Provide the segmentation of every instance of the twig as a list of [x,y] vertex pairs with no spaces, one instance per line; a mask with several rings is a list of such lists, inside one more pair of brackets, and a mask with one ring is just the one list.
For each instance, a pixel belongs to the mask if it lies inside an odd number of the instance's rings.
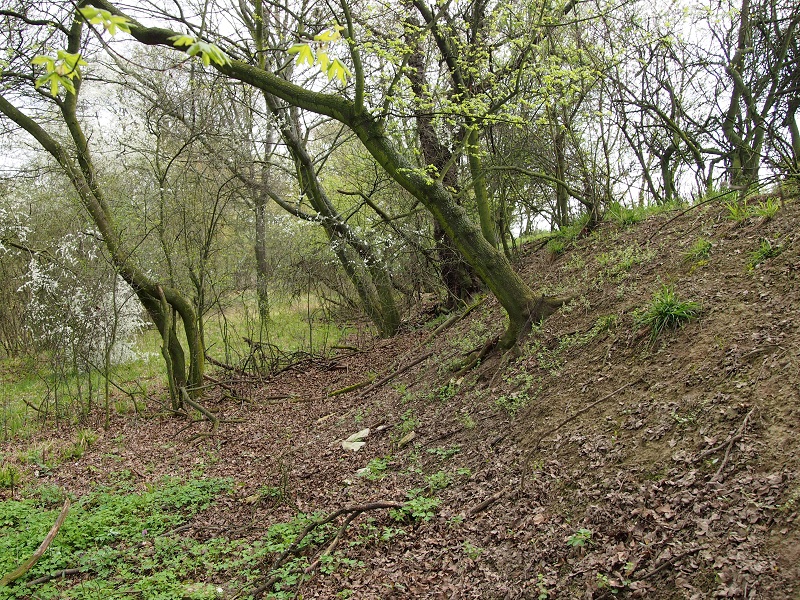
[[492,504],[498,501],[510,488],[506,487],[494,494],[477,505],[468,510],[467,514],[471,516],[479,513],[485,510]]
[[46,583],[54,579],[58,579],[73,575],[79,574],[86,571],[85,569],[77,568],[67,568],[48,575],[45,575],[26,583],[26,587],[32,587],[44,583]]
[[6,586],[22,576],[32,568],[44,554],[60,529],[70,509],[70,500],[67,498],[59,515],[49,532],[35,552],[15,570],[5,575],[0,581],[0,587]]
[[706,548],[705,546],[698,546],[700,547],[693,548],[664,561],[638,579],[640,581],[647,579],[654,576],[669,566],[688,556],[696,553]]
[[730,441],[728,443],[724,457],[714,476],[709,480],[712,482],[722,482],[722,472],[729,459],[731,451],[735,442],[742,438],[749,419],[755,409],[754,406],[745,417],[739,429],[735,435],[731,437]]
[[537,450],[541,442],[548,436],[556,432],[562,427],[575,419],[579,416],[587,412],[599,404],[611,398],[625,389],[641,382],[641,377],[624,385],[596,401],[589,405],[579,410],[553,428],[540,435],[537,441],[532,447],[532,451]]
[[331,554],[336,550],[344,532],[353,520],[359,516],[361,512],[351,512],[345,520],[332,541],[329,545],[319,556],[314,562],[305,569],[305,574],[309,574],[316,570],[320,563],[323,557]]
[[[274,571],[285,563],[289,556],[295,554],[299,551],[299,547],[303,540],[315,529],[333,521],[342,515],[351,513],[357,515],[368,510],[372,510],[390,508],[401,508],[403,503],[388,501],[381,501],[360,505],[350,506],[339,509],[324,518],[313,521],[306,526],[294,540],[273,562],[269,571]],[[255,589],[249,594],[255,598],[259,597],[276,583],[281,575],[273,575],[266,582]]]

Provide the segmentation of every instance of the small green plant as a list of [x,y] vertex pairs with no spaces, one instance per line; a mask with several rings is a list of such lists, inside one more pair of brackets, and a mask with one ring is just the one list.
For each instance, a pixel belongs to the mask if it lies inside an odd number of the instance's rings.
[[422,495],[425,490],[421,488],[416,488],[409,491],[407,495],[409,499],[404,504],[401,508],[389,510],[390,517],[398,521],[428,521],[434,517],[438,508],[441,503],[440,499]]
[[624,227],[632,225],[644,219],[646,215],[646,209],[629,208],[617,202],[615,202],[608,207],[607,216],[614,222]]
[[66,495],[62,487],[52,483],[44,482],[34,487],[27,487],[22,491],[24,496],[34,501],[39,505],[45,508],[52,508],[63,504]]
[[545,577],[542,573],[537,573],[537,579],[536,588],[538,593],[537,600],[547,600],[551,597],[547,588]]
[[470,559],[474,561],[477,560],[484,551],[483,549],[474,545],[466,539],[462,545],[462,549],[465,555]]
[[427,450],[428,454],[432,454],[443,460],[449,459],[458,454],[461,450],[460,446],[452,446],[448,448],[432,448]]
[[468,413],[459,413],[459,420],[464,428],[468,430],[474,429],[476,427],[476,423],[473,417]]
[[694,243],[686,252],[685,256],[685,260],[692,261],[707,260],[710,256],[713,245],[711,241],[706,238],[699,238]]
[[748,206],[746,199],[740,202],[737,195],[732,195],[724,197],[723,204],[727,212],[727,218],[737,223],[742,223],[752,216],[752,212]]
[[21,481],[21,473],[17,466],[12,464],[8,464],[0,467],[0,488],[5,489],[10,489],[13,495],[14,491],[19,485]]
[[447,402],[455,396],[457,392],[457,383],[451,379],[448,383],[439,388],[437,396],[440,402]]
[[593,533],[591,530],[584,528],[580,528],[573,534],[567,538],[567,546],[575,548],[579,548],[587,546],[591,546],[594,544],[593,537]]
[[401,435],[404,435],[414,430],[417,426],[418,422],[414,416],[413,411],[410,409],[401,415],[401,421],[399,425]]
[[759,248],[751,253],[748,263],[748,270],[754,270],[759,265],[771,258],[773,258],[781,254],[783,250],[783,246],[777,243],[773,245],[768,239],[764,238],[760,242]]
[[519,390],[507,395],[500,395],[495,401],[495,405],[507,412],[512,417],[516,416],[519,410],[525,407],[529,403],[530,398],[526,390]]
[[565,251],[567,242],[561,238],[555,237],[547,242],[546,246],[548,251],[555,256],[557,256],[561,254]]
[[371,481],[376,481],[384,479],[386,476],[386,472],[389,468],[391,457],[384,457],[382,458],[374,458],[368,462],[366,466],[359,471],[359,476]]
[[701,310],[700,306],[697,302],[681,300],[675,291],[674,287],[663,285],[660,291],[656,294],[647,310],[636,318],[637,325],[650,329],[650,337],[652,342],[663,332],[668,329],[676,329],[689,321],[699,317]]
[[433,492],[446,488],[452,483],[452,477],[444,471],[439,471],[431,475],[430,475],[425,478],[427,484],[430,491]]

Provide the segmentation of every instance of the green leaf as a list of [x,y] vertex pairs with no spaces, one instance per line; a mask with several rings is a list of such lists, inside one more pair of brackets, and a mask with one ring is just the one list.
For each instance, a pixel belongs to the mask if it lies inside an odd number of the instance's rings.
[[117,29],[126,33],[130,33],[130,29],[128,25],[129,20],[126,17],[113,15],[109,11],[89,6],[79,8],[79,12],[90,24],[100,25],[112,35],[116,34]]
[[347,78],[352,76],[352,74],[348,68],[337,58],[332,62],[327,71],[327,75],[329,79],[333,79],[335,76],[345,86],[347,82]]
[[339,31],[341,27],[336,28],[338,29],[332,29],[326,30],[314,36],[314,40],[320,42],[332,42],[337,40],[341,38],[341,35]]
[[53,58],[49,56],[41,55],[37,55],[31,60],[31,64],[36,65],[49,65],[45,68],[50,72],[55,71],[55,62]]
[[209,66],[213,62],[218,65],[223,65],[227,64],[231,61],[226,54],[216,45],[202,41],[195,40],[196,38],[186,35],[176,35],[168,38],[176,48],[188,46],[187,53],[190,56],[195,56],[199,54],[205,66]]
[[315,62],[315,58],[314,53],[309,44],[295,44],[288,49],[289,54],[297,54],[296,63],[299,66],[306,63],[310,66],[313,66]]
[[194,37],[186,35],[179,34],[174,36],[169,37],[168,40],[172,42],[174,47],[188,46],[192,46],[197,41]]
[[317,61],[322,71],[327,72],[330,64],[330,59],[327,53],[320,50],[317,53]]

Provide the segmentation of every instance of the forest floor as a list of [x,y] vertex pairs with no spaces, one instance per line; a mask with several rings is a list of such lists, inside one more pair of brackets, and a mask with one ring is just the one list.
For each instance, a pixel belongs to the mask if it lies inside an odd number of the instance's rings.
[[[578,598],[800,598],[800,202],[790,201],[771,219],[754,217],[734,222],[720,203],[657,215],[632,225],[608,222],[556,255],[542,243],[525,246],[517,267],[534,289],[575,299],[529,335],[517,357],[493,355],[466,373],[457,374],[457,364],[503,330],[503,315],[492,297],[444,330],[423,303],[396,337],[384,340],[357,337],[330,359],[308,360],[265,381],[234,377],[211,389],[200,401],[221,419],[217,427],[167,416],[119,416],[80,459],[63,463],[47,476],[77,496],[125,471],[142,490],[165,475],[231,478],[236,486],[181,529],[180,536],[256,540],[273,524],[290,521],[299,512],[343,513],[328,537],[304,549],[311,569],[290,588],[296,598],[418,598],[533,599]],[[652,340],[639,318],[664,286],[701,307],[700,317]],[[326,549],[340,557],[338,567],[318,570],[313,563]],[[360,450],[343,449],[342,440],[369,427]],[[228,581],[214,581],[227,597],[237,597],[234,572]],[[71,433],[50,431],[36,437],[57,444]],[[375,383],[335,395],[330,393],[372,379]],[[755,255],[768,240],[775,256]],[[390,507],[410,500],[405,516]],[[712,243],[706,257],[698,251],[704,238]]]

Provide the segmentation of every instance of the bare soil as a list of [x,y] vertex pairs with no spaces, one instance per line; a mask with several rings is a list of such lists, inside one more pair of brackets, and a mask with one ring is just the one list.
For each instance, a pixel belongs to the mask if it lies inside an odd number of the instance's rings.
[[[159,406],[150,406],[149,417],[118,416],[79,461],[64,463],[48,477],[77,495],[127,469],[142,487],[166,475],[231,477],[237,488],[195,519],[183,536],[257,539],[273,523],[289,520],[298,511],[326,511],[380,501],[405,501],[410,489],[442,500],[431,520],[402,524],[391,520],[386,509],[366,510],[343,531],[338,550],[363,565],[316,576],[300,586],[297,597],[534,599],[622,597],[660,599],[741,598],[800,599],[800,285],[800,203],[791,201],[772,220],[729,221],[719,204],[659,215],[627,228],[608,223],[555,258],[542,244],[524,247],[518,269],[536,290],[576,298],[532,333],[516,355],[493,355],[461,376],[451,369],[504,328],[502,313],[492,298],[431,339],[435,327],[423,305],[398,336],[388,340],[358,339],[359,351],[342,350],[331,359],[306,361],[266,381],[232,378],[200,400],[223,421],[217,427],[158,414]],[[664,284],[702,307],[701,318],[651,340],[636,319]],[[430,357],[385,383],[331,396],[330,392],[393,372],[428,353]],[[751,256],[765,238],[783,252],[751,269]],[[371,480],[356,473],[375,457],[389,460],[384,478]],[[372,431],[359,451],[344,450],[340,441],[367,426]],[[702,236],[714,244],[707,260],[687,258],[687,250]],[[73,439],[73,431],[42,432],[39,438],[57,445]],[[369,530],[386,526],[403,528],[385,542]],[[413,430],[415,438],[401,447],[400,439]]]

